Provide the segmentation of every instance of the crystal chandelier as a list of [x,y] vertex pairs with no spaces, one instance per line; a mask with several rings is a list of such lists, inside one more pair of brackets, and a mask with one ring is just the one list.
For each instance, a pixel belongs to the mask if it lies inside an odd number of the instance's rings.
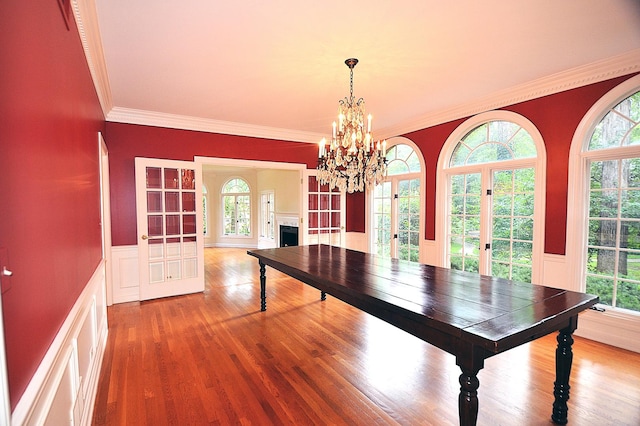
[[353,70],[359,59],[351,58],[344,61],[350,70],[350,95],[339,101],[338,118],[338,123],[333,122],[332,140],[328,143],[324,137],[319,143],[318,178],[321,184],[328,184],[330,189],[336,188],[351,193],[358,191],[363,192],[365,186],[374,186],[380,184],[386,175],[386,141],[374,143],[371,132],[372,115],[367,115],[367,124],[365,129],[365,116],[364,99],[360,98],[356,101],[353,95]]

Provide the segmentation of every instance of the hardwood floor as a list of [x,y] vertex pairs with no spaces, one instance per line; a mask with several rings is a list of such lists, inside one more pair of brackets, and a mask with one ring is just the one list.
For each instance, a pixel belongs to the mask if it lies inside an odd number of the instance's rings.
[[[99,383],[93,419],[93,425],[306,425],[458,425],[457,403],[460,371],[453,356],[329,296],[321,303],[318,291],[267,267],[267,312],[260,312],[258,262],[241,249],[206,249],[206,292],[145,302],[115,305],[108,308],[109,336]],[[555,334],[488,359],[479,374],[479,425],[549,425],[555,375]],[[640,354],[575,337],[568,424],[573,425],[640,425]]]

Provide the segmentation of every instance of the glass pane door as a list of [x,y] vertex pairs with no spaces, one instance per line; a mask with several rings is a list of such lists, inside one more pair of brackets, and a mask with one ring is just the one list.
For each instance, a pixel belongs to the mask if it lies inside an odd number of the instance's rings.
[[139,243],[140,291],[141,300],[187,293],[204,290],[203,258],[201,246],[202,228],[197,226],[197,200],[196,187],[197,178],[194,163],[136,158],[136,182]]
[[392,231],[392,186],[390,181],[386,181],[381,184],[376,186],[374,190],[373,201],[373,229],[374,233],[373,240],[374,246],[373,253],[387,257],[391,257]]
[[406,180],[399,180],[397,191],[398,196],[397,213],[397,233],[398,237],[396,247],[396,252],[393,257],[403,260],[409,260],[415,262],[419,262],[419,246],[420,224],[420,178]]
[[342,246],[344,239],[344,195],[336,188],[332,190],[326,185],[321,185],[314,174],[308,174],[307,179],[306,191],[307,205],[306,214],[307,226],[304,244],[327,244],[337,246]]
[[493,186],[492,192],[491,223],[491,275],[519,281],[531,282],[532,274],[533,248],[534,181],[534,168],[494,171],[492,180]]
[[500,170],[485,168],[482,172],[452,175],[450,185],[448,226],[448,260],[451,268],[526,282],[532,282],[534,226],[535,168]]
[[451,180],[449,199],[449,209],[448,220],[449,226],[448,243],[448,263],[452,269],[474,272],[480,272],[480,233],[481,211],[481,173],[476,173],[452,175]]

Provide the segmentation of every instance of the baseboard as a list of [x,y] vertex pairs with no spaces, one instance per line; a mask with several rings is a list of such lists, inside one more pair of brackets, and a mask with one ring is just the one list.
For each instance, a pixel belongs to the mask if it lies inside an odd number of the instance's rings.
[[101,262],[74,305],[11,415],[11,425],[90,425],[97,389],[100,369],[105,350],[108,330],[106,310],[105,261]]

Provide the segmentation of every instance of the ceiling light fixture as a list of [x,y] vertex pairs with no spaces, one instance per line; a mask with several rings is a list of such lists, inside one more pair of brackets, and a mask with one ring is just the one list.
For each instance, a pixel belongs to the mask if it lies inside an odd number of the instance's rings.
[[386,141],[374,143],[371,131],[372,115],[367,115],[367,124],[365,129],[365,116],[364,99],[360,98],[356,101],[353,95],[353,70],[359,59],[351,58],[344,61],[350,70],[350,95],[339,101],[338,118],[338,123],[333,122],[332,138],[329,144],[324,137],[319,143],[318,178],[321,184],[328,184],[330,189],[337,188],[350,193],[364,191],[365,186],[374,186],[380,184],[386,176]]

